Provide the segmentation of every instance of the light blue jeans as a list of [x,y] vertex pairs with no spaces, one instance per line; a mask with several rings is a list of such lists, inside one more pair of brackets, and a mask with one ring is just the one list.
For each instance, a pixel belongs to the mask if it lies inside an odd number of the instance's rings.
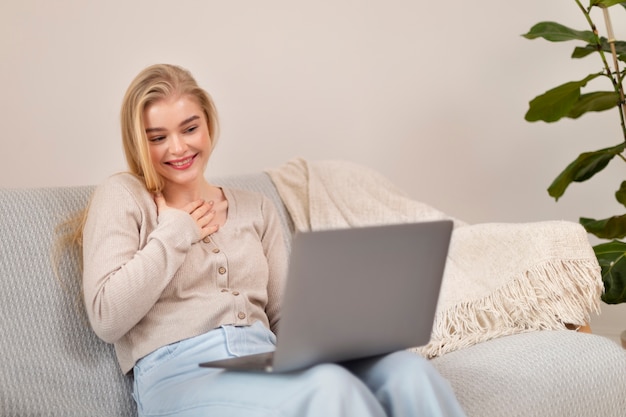
[[218,417],[222,416],[279,417],[412,416],[464,416],[449,384],[437,372],[428,361],[414,354],[403,351],[376,358],[352,362],[343,366],[332,364],[322,364],[303,371],[281,374],[246,373],[198,367],[200,362],[273,350],[276,336],[259,322],[249,327],[224,326],[200,336],[178,342],[161,348],[141,359],[134,368],[134,397],[138,407],[139,416]]

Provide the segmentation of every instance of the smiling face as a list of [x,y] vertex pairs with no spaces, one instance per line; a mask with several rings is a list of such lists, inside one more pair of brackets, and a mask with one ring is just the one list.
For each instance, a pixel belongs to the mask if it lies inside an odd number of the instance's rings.
[[144,109],[143,116],[150,158],[156,172],[162,179],[164,183],[163,192],[170,192],[176,189],[191,189],[202,186],[205,181],[204,174],[211,152],[211,139],[205,114],[200,106],[193,96],[185,95],[175,95],[151,103]]

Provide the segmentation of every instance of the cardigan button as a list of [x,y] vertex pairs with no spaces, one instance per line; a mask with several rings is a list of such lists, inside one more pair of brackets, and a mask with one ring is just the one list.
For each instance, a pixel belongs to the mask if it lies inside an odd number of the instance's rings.
[[246,314],[243,312],[239,312],[237,317],[242,320],[246,318]]
[[226,268],[224,267],[220,267],[218,270],[219,274],[224,275],[226,272]]

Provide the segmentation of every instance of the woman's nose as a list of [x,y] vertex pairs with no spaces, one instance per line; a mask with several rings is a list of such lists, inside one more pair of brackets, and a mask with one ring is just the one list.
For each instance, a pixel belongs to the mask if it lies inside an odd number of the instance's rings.
[[183,138],[182,138],[178,135],[173,135],[171,140],[170,143],[170,153],[175,154],[183,154],[186,150],[187,147],[185,142]]

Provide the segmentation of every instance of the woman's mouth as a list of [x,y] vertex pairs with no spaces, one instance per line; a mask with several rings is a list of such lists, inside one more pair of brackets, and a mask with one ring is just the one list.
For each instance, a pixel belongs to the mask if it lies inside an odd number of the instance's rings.
[[166,164],[177,170],[183,170],[188,168],[192,165],[194,160],[197,155],[197,154],[184,158],[176,160],[167,161]]

